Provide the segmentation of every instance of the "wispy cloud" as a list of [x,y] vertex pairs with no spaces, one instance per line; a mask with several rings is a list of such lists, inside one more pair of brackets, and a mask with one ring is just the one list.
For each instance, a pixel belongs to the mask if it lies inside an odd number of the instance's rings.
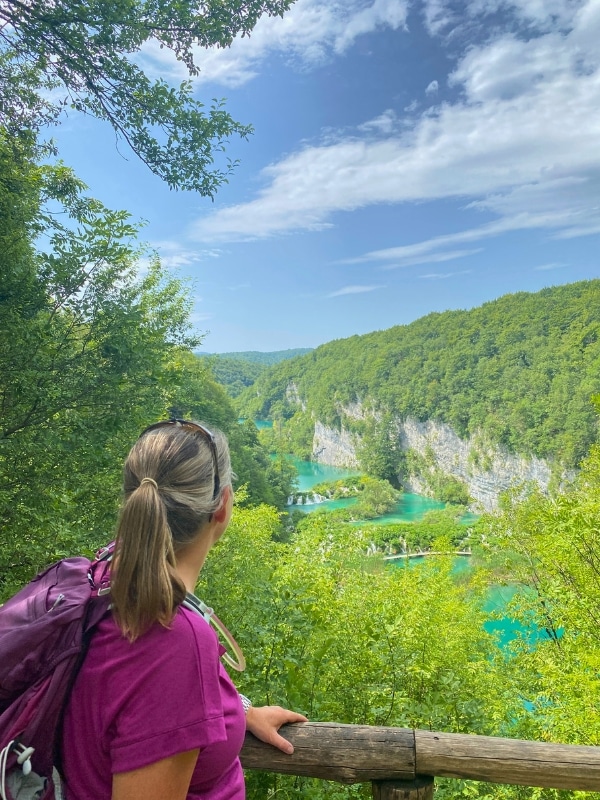
[[371,292],[385,287],[381,285],[349,285],[327,295],[330,298],[347,295],[351,295]]
[[473,271],[471,270],[461,270],[463,271],[458,271],[446,273],[431,273],[425,274],[418,276],[422,279],[428,279],[432,280],[447,279],[457,276],[469,274]]
[[[255,77],[268,57],[275,54],[304,68],[319,64],[334,56],[343,54],[359,37],[384,27],[396,29],[405,27],[409,0],[298,0],[283,17],[261,16],[250,37],[236,37],[229,48],[197,49],[195,59],[201,71],[194,80],[196,84],[211,82],[231,87],[239,87]],[[169,51],[154,44],[145,47],[141,58],[147,71],[175,80],[181,80],[187,76],[185,69]]]
[[482,248],[475,248],[460,250],[445,250],[444,248],[483,240],[514,231],[559,225],[565,221],[561,214],[552,218],[544,213],[538,215],[522,213],[513,217],[508,217],[474,228],[464,230],[456,233],[434,237],[411,244],[371,251],[351,259],[346,259],[343,263],[356,264],[374,262],[381,262],[383,269],[392,269],[427,263],[438,263],[456,259],[482,252]]
[[479,241],[511,231],[543,226],[547,220],[546,216],[536,219],[529,215],[521,215],[513,218],[508,218],[452,234],[438,236],[408,245],[404,245],[371,251],[351,259],[346,259],[344,263],[355,264],[373,262],[396,262],[388,265],[389,269],[415,264],[449,260],[454,257],[459,257],[481,250],[452,250],[439,253],[434,252],[454,245]]
[[467,0],[459,6],[451,0],[423,0],[423,16],[426,28],[432,36],[441,36],[451,40],[458,35],[464,35],[464,31],[475,24],[481,17],[510,13],[521,25],[534,26],[538,30],[548,30],[558,26],[563,27],[569,24],[582,3],[578,0]]
[[205,322],[211,319],[214,319],[215,315],[214,313],[204,312],[199,312],[195,311],[191,313],[190,318],[193,325],[198,323]]
[[218,248],[207,248],[209,249],[197,248],[193,249],[176,241],[166,240],[156,241],[151,243],[152,248],[157,252],[163,267],[174,269],[191,265],[203,261],[212,260],[221,257],[223,251]]
[[[598,225],[596,209],[600,203],[600,58],[600,4],[595,0],[571,8],[571,17],[557,16],[554,27],[541,34],[526,21],[536,16],[525,0],[519,0],[516,16],[525,26],[517,38],[511,31],[483,44],[467,47],[450,80],[460,92],[460,99],[431,108],[418,117],[412,117],[397,129],[389,109],[356,133],[300,149],[262,171],[263,188],[248,202],[214,210],[196,223],[193,234],[198,240],[213,241],[272,236],[299,230],[319,230],[332,224],[332,214],[378,204],[417,202],[446,198],[462,199],[497,217],[497,221],[455,241],[473,241],[514,228],[545,227],[564,237],[594,232]],[[471,14],[477,13],[476,3],[471,3]],[[482,5],[478,13],[488,14]],[[439,14],[445,8],[438,2]]]
[[381,115],[358,126],[358,130],[362,132],[375,132],[389,135],[397,127],[397,117],[395,112],[391,109],[386,109]]
[[533,267],[534,271],[548,271],[563,268],[569,266],[563,263],[557,262],[552,262],[550,263],[544,264]]
[[[424,254],[420,256],[404,257],[396,256],[397,263],[389,264],[385,264],[382,268],[388,270],[416,265],[432,263],[440,263],[467,257],[482,252],[482,248],[474,248],[470,249],[454,250],[438,253]],[[361,261],[378,260],[383,260],[381,255],[387,251],[378,251],[380,254],[379,258],[372,258],[364,257],[360,259],[355,259],[354,264]],[[400,248],[392,248],[391,251],[397,253]]]
[[450,3],[446,0],[424,0],[422,8],[425,25],[431,36],[438,35],[451,26],[457,18],[455,12],[451,10]]
[[432,80],[428,85],[425,90],[425,94],[428,95],[436,95],[439,89],[439,84],[437,80]]

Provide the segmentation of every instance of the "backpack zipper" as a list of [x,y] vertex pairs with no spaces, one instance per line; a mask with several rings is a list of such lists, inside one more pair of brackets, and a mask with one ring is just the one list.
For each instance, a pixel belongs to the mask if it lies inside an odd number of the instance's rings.
[[65,595],[61,592],[57,597],[53,604],[48,610],[48,613],[52,611],[65,599]]

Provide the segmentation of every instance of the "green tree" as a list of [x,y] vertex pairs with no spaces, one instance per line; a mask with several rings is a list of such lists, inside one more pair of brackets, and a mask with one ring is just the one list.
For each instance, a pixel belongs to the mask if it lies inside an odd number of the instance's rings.
[[[262,0],[197,3],[190,0],[85,0],[59,0],[49,3],[39,0],[8,0],[0,5],[0,124],[12,135],[26,128],[35,129],[57,119],[65,105],[109,122],[118,134],[152,171],[174,188],[190,189],[212,197],[233,167],[230,161],[222,170],[213,165],[231,135],[247,136],[252,128],[234,121],[223,107],[222,101],[213,100],[209,109],[193,97],[191,81],[185,81],[176,89],[160,79],[153,82],[134,59],[145,45],[152,44],[170,50],[194,77],[199,71],[194,61],[195,47],[229,46],[235,36],[249,35],[261,15],[282,15],[294,0]],[[63,98],[54,103],[51,92]]]
[[[264,507],[249,509],[235,507],[232,522],[221,542],[211,551],[201,575],[199,595],[212,604],[243,647],[249,665],[245,673],[235,677],[240,689],[258,702],[277,703],[303,711],[310,719],[486,733],[497,730],[496,714],[509,716],[516,701],[506,704],[500,668],[490,662],[493,640],[483,629],[482,585],[475,571],[459,581],[454,578],[451,559],[433,559],[416,569],[371,569],[363,556],[367,541],[356,529],[331,523],[327,516],[307,515],[289,543],[274,542],[279,522],[272,510]],[[324,782],[252,773],[247,776],[248,798],[259,800],[276,791],[279,798],[370,797],[370,787],[333,787]]]
[[401,494],[396,490],[385,480],[375,478],[365,477],[362,480],[362,488],[359,494],[357,504],[350,509],[354,517],[369,519],[379,516],[388,512],[395,506]]
[[179,351],[171,363],[172,375],[171,381],[172,393],[170,412],[176,416],[196,419],[218,427],[228,436],[233,469],[237,477],[237,484],[245,487],[245,505],[268,503],[280,509],[284,507],[291,492],[296,475],[294,467],[282,457],[272,459],[260,440],[255,424],[247,419],[241,426],[238,422],[238,417],[225,388],[214,380],[209,360],[199,358],[190,351]]
[[245,389],[252,384],[265,368],[263,365],[247,361],[243,359],[229,358],[221,356],[211,355],[204,358],[210,363],[210,367],[217,381],[224,386],[229,395],[233,398],[237,397]]
[[405,469],[404,460],[404,453],[400,445],[398,429],[391,414],[387,413],[380,418],[372,418],[366,422],[357,453],[362,468],[369,474],[385,480],[398,487],[402,479]]
[[[167,367],[175,352],[198,344],[188,327],[189,302],[182,284],[166,274],[154,259],[144,274],[138,274],[139,249],[135,241],[136,230],[124,212],[113,212],[84,196],[82,184],[64,167],[37,166],[23,140],[10,140],[0,133],[0,207],[7,212],[3,220],[0,265],[0,518],[3,534],[0,556],[0,575],[7,592],[27,580],[49,560],[75,550],[87,550],[106,539],[113,524],[120,482],[119,474],[128,446],[148,420],[164,415],[169,404],[171,371]],[[55,211],[60,210],[69,222],[56,222]],[[44,246],[38,252],[33,245],[39,240]]]
[[199,358],[190,351],[180,350],[171,364],[173,387],[170,412],[177,417],[194,419],[216,427],[228,435],[237,427],[237,415],[224,387],[215,381],[207,361]]
[[600,448],[595,447],[584,463],[576,484],[565,492],[549,497],[532,490],[526,498],[515,495],[506,499],[502,516],[485,520],[488,546],[493,549],[495,567],[499,566],[498,557],[503,556],[504,575],[524,588],[514,596],[510,614],[520,621],[525,631],[540,631],[540,637],[532,648],[530,636],[526,635],[514,642],[511,675],[515,691],[528,701],[531,714],[523,706],[515,719],[518,731],[530,738],[594,745],[600,744],[600,718],[597,701],[600,691],[600,535],[598,524],[600,517]]

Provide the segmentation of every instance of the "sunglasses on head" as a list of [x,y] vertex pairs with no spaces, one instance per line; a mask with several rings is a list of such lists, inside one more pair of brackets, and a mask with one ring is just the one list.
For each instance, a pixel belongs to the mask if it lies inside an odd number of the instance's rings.
[[196,422],[177,418],[158,422],[151,425],[142,431],[140,437],[151,431],[164,427],[170,427],[174,426],[180,428],[194,435],[200,435],[207,441],[212,455],[214,474],[214,479],[213,500],[217,498],[220,490],[220,479],[218,465],[218,456],[215,438],[211,431]]

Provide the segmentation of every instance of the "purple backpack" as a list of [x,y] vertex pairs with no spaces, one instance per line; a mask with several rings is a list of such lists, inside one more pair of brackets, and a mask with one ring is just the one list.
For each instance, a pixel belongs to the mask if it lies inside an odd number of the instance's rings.
[[94,561],[82,557],[68,558],[58,562],[40,574],[0,608],[0,799],[5,800],[62,800],[62,791],[57,765],[62,713],[71,687],[83,659],[92,630],[109,609],[109,563],[112,547],[99,550]]

